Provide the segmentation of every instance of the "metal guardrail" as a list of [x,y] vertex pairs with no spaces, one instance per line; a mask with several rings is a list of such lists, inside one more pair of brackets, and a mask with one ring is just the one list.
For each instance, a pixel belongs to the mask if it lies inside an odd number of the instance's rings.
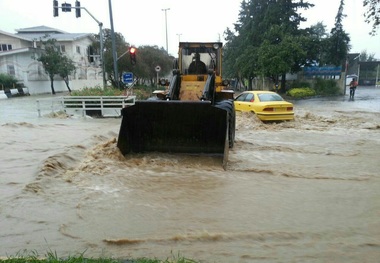
[[67,113],[79,111],[83,117],[86,115],[99,115],[103,117],[112,116],[120,116],[122,108],[133,105],[135,104],[136,96],[64,96],[57,98],[41,99],[37,100],[37,106],[38,116],[41,117],[41,112],[48,109],[53,113],[59,111],[64,111]]
[[37,99],[36,102],[37,107],[38,117],[42,117],[42,115],[44,112],[55,113],[60,111],[64,111],[64,109],[61,98],[57,97],[58,98],[51,98]]

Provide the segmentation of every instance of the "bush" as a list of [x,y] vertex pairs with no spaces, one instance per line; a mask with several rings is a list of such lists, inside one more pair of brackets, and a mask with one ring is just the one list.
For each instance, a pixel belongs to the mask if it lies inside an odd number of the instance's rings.
[[[340,90],[338,86],[337,81],[332,79],[326,79],[316,78],[313,83],[313,87],[311,89],[311,83],[307,82],[300,82],[296,81],[291,84],[290,89],[286,94],[295,98],[302,98],[314,96],[316,95],[325,96],[339,95],[340,94]],[[303,88],[298,88],[301,87]]]
[[330,79],[325,79],[317,78],[315,81],[314,85],[314,89],[316,92],[316,94],[325,96],[328,95],[339,95],[340,93],[339,86],[338,88],[336,80]]
[[296,80],[291,82],[290,83],[289,89],[298,88],[298,87],[311,88],[311,83],[306,81],[300,81]]
[[17,80],[14,76],[2,73],[0,73],[0,89],[11,88],[17,88]]
[[154,87],[141,86],[133,89],[133,92],[135,96],[136,94],[136,99],[141,100],[145,100],[152,96],[153,91],[157,89]]
[[288,95],[295,98],[302,98],[314,96],[316,95],[316,93],[314,89],[307,87],[303,88],[294,88],[288,91],[287,94]]

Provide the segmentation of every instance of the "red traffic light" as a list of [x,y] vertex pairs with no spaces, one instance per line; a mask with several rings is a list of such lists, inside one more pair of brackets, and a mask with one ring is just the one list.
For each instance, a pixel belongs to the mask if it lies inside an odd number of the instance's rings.
[[136,64],[136,48],[132,47],[129,48],[129,49],[131,64],[134,65]]

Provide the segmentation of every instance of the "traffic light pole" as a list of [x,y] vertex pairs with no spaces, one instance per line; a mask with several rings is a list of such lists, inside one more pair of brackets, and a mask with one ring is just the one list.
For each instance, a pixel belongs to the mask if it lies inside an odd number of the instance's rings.
[[102,70],[103,84],[103,88],[106,88],[106,79],[105,72],[104,55],[104,47],[103,40],[104,42],[103,35],[103,31],[102,26],[103,28],[103,23],[99,21],[84,7],[76,7],[74,8],[79,8],[84,10],[98,23],[99,29],[100,47],[100,58],[102,65]]
[[54,15],[54,16],[58,16],[58,11],[55,11],[55,9],[64,9],[64,8],[68,9],[75,8],[76,10],[78,9],[82,9],[86,11],[97,23],[99,27],[100,48],[100,58],[102,65],[103,89],[104,88],[106,88],[106,78],[105,73],[104,54],[104,47],[103,40],[104,42],[103,35],[103,23],[97,20],[85,7],[77,6],[68,6],[62,7],[58,6],[58,1],[53,1]]
[[128,50],[118,57],[117,56],[117,61],[124,56],[130,52],[129,49]]

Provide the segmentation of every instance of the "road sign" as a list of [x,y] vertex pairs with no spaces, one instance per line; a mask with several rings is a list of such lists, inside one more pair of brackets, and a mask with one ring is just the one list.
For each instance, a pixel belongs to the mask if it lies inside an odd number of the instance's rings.
[[155,68],[156,72],[158,72],[162,69],[161,68],[158,64]]
[[131,72],[124,72],[122,76],[123,76],[123,82],[126,83],[133,83],[133,73]]

